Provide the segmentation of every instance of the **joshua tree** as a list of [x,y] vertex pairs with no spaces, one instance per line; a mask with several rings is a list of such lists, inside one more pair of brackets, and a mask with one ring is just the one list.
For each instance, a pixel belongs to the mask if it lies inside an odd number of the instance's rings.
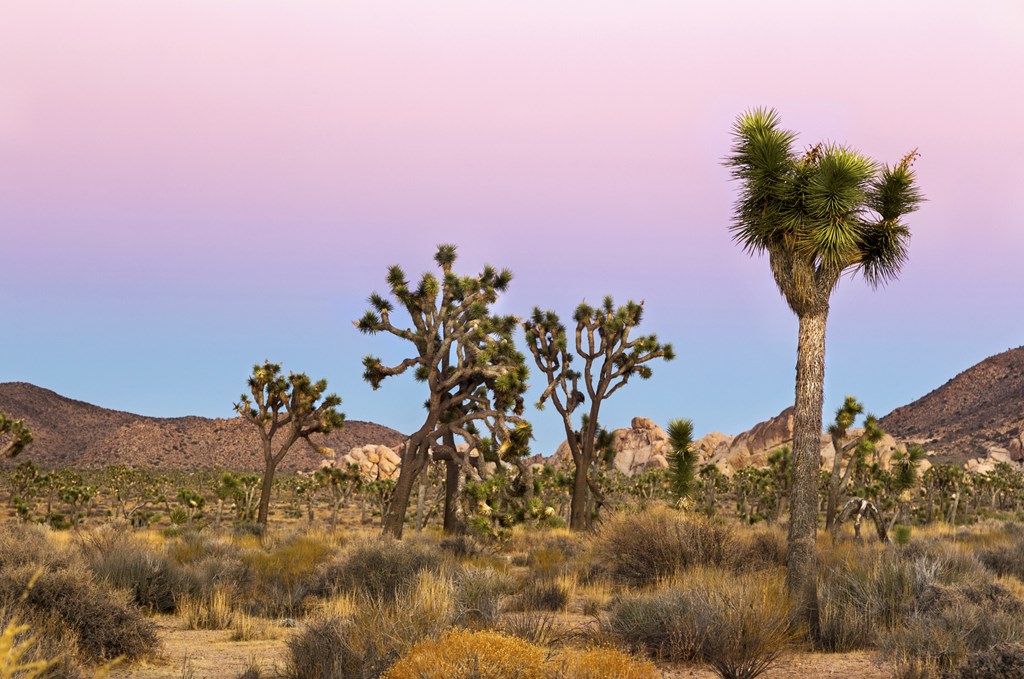
[[844,272],[860,273],[872,288],[896,278],[906,258],[910,232],[902,219],[917,208],[922,199],[911,167],[918,154],[912,151],[894,166],[882,165],[844,146],[820,143],[801,155],[794,150],[795,133],[781,128],[775,110],[756,109],[740,116],[733,129],[734,143],[726,163],[741,185],[731,228],[736,241],[750,254],[767,254],[776,284],[799,321],[795,399],[792,485],[787,560],[787,584],[796,604],[796,615],[804,619],[814,635],[818,630],[815,535],[817,527],[819,448],[822,417],[826,323],[831,295]]
[[[512,273],[487,266],[477,276],[458,277],[451,269],[456,260],[456,246],[440,244],[434,258],[441,271],[441,279],[425,272],[416,288],[410,288],[403,269],[396,265],[389,267],[387,282],[391,296],[399,303],[411,320],[411,327],[396,327],[391,316],[396,305],[376,292],[368,298],[372,308],[355,324],[361,331],[369,334],[387,333],[411,343],[412,355],[390,367],[374,356],[364,357],[364,378],[376,391],[384,380],[413,368],[415,379],[427,385],[426,414],[421,426],[407,438],[402,448],[399,477],[382,523],[384,534],[401,538],[409,502],[417,477],[430,461],[432,450],[455,465],[463,462],[453,440],[459,435],[472,446],[479,438],[477,424],[500,430],[520,421],[528,373],[523,355],[515,349],[512,333],[518,322],[514,317],[493,315],[489,309],[510,284]],[[455,492],[455,483],[449,483],[446,493]],[[458,476],[450,473],[449,481],[457,481]]]
[[0,411],[0,458],[13,458],[22,452],[33,440],[32,434],[24,425],[23,420],[13,420]]
[[920,445],[912,444],[905,449],[898,449],[891,455],[892,480],[891,487],[896,506],[887,530],[892,531],[893,527],[904,513],[909,497],[907,497],[918,481],[918,474],[921,462],[926,458],[926,452]]
[[255,364],[249,382],[251,397],[244,393],[234,408],[243,418],[255,426],[259,435],[265,467],[262,483],[257,523],[265,528],[267,524],[272,486],[277,467],[294,444],[301,439],[311,446],[309,438],[313,433],[326,433],[344,425],[344,415],[335,409],[342,401],[336,394],[323,395],[327,387],[326,379],[314,383],[304,373],[290,373],[287,378],[281,375],[281,366],[267,361],[262,365]]
[[671,490],[677,500],[690,499],[694,493],[696,472],[697,454],[693,447],[693,428],[692,421],[688,419],[677,419],[669,422],[668,433],[671,450],[669,456],[669,475]]
[[[599,420],[600,406],[634,376],[649,379],[653,370],[646,364],[659,357],[672,361],[674,354],[671,344],[661,344],[654,334],[631,338],[631,333],[642,321],[643,304],[630,301],[617,309],[609,295],[597,309],[582,302],[573,316],[576,323],[574,345],[570,347],[566,328],[555,313],[535,308],[531,319],[524,323],[528,345],[538,367],[548,382],[536,406],[541,410],[549,399],[560,414],[575,467],[570,523],[571,530],[588,530],[592,523],[591,495],[601,496],[592,472],[601,446]],[[589,407],[582,418],[580,430],[573,425],[574,412],[589,399]],[[582,372],[571,369],[574,353],[583,361]],[[579,388],[581,379],[586,393]]]
[[[835,420],[828,430],[835,451],[826,500],[826,531],[830,531],[837,515],[840,496],[847,485],[853,471],[875,452],[875,446],[885,435],[874,415],[869,414],[865,417],[863,434],[855,440],[847,442],[848,429],[852,426],[857,416],[863,412],[863,406],[852,396],[847,396],[842,406],[837,409]],[[847,462],[845,472],[841,468],[843,461],[852,449],[854,453]]]
[[354,493],[360,489],[363,479],[359,465],[349,463],[343,468],[335,466],[322,467],[314,473],[314,478],[319,487],[329,489],[331,497],[331,516],[330,523],[331,533],[335,534],[339,510],[347,503]]

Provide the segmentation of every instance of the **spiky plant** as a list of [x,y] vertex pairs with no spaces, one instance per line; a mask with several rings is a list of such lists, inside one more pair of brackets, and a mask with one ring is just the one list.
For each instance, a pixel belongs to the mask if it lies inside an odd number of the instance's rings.
[[782,128],[777,111],[760,108],[741,114],[734,125],[732,150],[725,162],[740,185],[731,228],[735,241],[750,255],[767,254],[774,279],[789,307],[799,318],[794,424],[793,461],[787,563],[787,583],[798,612],[815,635],[818,628],[817,579],[815,539],[817,527],[819,438],[822,430],[825,336],[830,297],[844,272],[860,274],[872,288],[896,279],[906,259],[910,233],[903,217],[916,210],[922,199],[912,167],[917,155],[916,149],[892,166],[879,164],[847,146],[820,143],[801,153],[795,149],[796,133]]
[[[441,278],[425,272],[415,288],[411,287],[402,268],[395,264],[388,269],[387,280],[390,295],[409,319],[408,327],[397,326],[392,316],[397,306],[386,296],[374,292],[368,299],[372,308],[355,324],[360,331],[372,335],[386,333],[409,343],[409,357],[389,367],[377,356],[364,357],[364,378],[376,391],[385,380],[412,370],[417,381],[425,383],[427,394],[423,424],[407,438],[400,454],[402,461],[396,487],[382,524],[385,534],[401,538],[414,481],[434,456],[448,460],[448,488],[456,488],[465,456],[455,446],[456,435],[473,444],[481,438],[481,430],[501,432],[520,423],[528,372],[523,354],[516,350],[512,334],[519,319],[492,313],[491,308],[512,281],[512,272],[487,266],[476,276],[459,276],[452,270],[458,256],[455,245],[441,244],[433,257],[441,272]],[[446,524],[451,525],[449,511],[457,506],[450,493],[446,498]]]
[[285,378],[280,365],[266,361],[262,364],[255,364],[248,382],[251,395],[243,393],[233,409],[245,420],[257,428],[265,467],[262,483],[257,520],[257,524],[266,528],[273,480],[277,467],[295,443],[301,440],[317,450],[308,437],[317,433],[325,434],[344,425],[344,414],[336,410],[342,399],[335,394],[326,394],[327,380],[312,381],[305,373],[291,373]]
[[[550,399],[561,417],[575,468],[570,521],[571,530],[588,530],[592,525],[595,498],[600,505],[602,496],[593,473],[602,452],[609,450],[610,442],[601,432],[599,417],[601,405],[635,376],[647,380],[654,373],[648,363],[656,359],[672,360],[675,355],[671,344],[662,344],[654,334],[633,337],[632,333],[642,320],[643,304],[630,301],[617,308],[611,296],[606,296],[601,306],[595,308],[581,302],[574,314],[575,327],[572,345],[565,325],[554,312],[535,308],[531,318],[523,323],[528,345],[536,363],[547,383],[536,406],[541,409]],[[581,425],[578,429],[573,422],[575,412],[589,399],[589,406],[580,419]],[[583,362],[582,370],[574,370],[570,365],[577,356]]]
[[23,420],[15,420],[0,411],[0,458],[12,458],[18,455],[34,440],[30,431],[24,424]]
[[834,451],[833,463],[830,477],[826,502],[826,531],[830,530],[834,521],[837,510],[842,481],[841,468],[845,451],[843,446],[849,429],[854,424],[856,417],[863,413],[864,407],[855,397],[847,395],[842,405],[837,409],[834,422],[828,428]]
[[695,488],[697,454],[693,447],[693,425],[690,419],[675,419],[669,422],[668,431],[670,449],[669,456],[669,475],[671,491],[677,500],[690,499],[693,495]]

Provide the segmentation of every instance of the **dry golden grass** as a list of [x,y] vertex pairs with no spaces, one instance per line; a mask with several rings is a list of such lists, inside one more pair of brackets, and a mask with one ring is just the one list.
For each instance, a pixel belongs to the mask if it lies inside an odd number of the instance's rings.
[[454,629],[438,639],[427,639],[417,644],[385,674],[385,679],[507,679],[512,676],[521,679],[546,679],[545,667],[547,656],[545,649],[520,639],[497,632]]
[[216,587],[207,595],[184,595],[179,598],[177,609],[178,615],[183,619],[186,629],[224,630],[231,627],[235,612],[233,603],[234,591],[226,587]]
[[231,641],[242,642],[269,640],[277,639],[279,635],[279,629],[266,619],[256,616],[252,616],[237,610],[233,615],[231,626],[232,633],[230,637]]
[[552,679],[661,679],[662,673],[654,664],[646,660],[638,659],[620,650],[606,646],[584,649],[566,647],[550,662],[553,666],[547,675]]

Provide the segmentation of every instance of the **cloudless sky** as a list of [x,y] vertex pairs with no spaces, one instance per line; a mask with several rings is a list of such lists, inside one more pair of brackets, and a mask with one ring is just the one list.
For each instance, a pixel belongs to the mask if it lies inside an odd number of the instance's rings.
[[[374,392],[361,381],[361,357],[369,352],[398,360],[404,347],[393,338],[361,336],[352,326],[392,262],[414,275],[431,268],[436,243],[459,244],[458,270],[473,274],[487,261],[517,275],[499,309],[525,316],[535,304],[569,317],[578,301],[645,299],[645,329],[675,344],[679,358],[619,392],[603,411],[605,426],[626,426],[631,416],[693,418],[697,431],[739,432],[792,404],[797,322],[777,292],[765,259],[750,258],[731,242],[728,226],[735,187],[723,165],[735,116],[751,106],[773,106],[805,145],[835,139],[889,163],[918,146],[920,182],[929,202],[909,220],[914,238],[901,280],[878,292],[847,278],[833,298],[827,353],[826,418],[848,392],[881,415],[926,393],[982,358],[1024,343],[1021,290],[1024,87],[1024,5],[1018,1],[622,1],[154,0],[8,0],[0,6],[0,381],[28,381],[98,405],[150,415],[229,416],[252,363],[267,358],[330,381],[350,419],[372,420],[407,432],[417,427],[424,395],[409,375]],[[533,412],[538,452],[551,453],[563,436],[554,411]]]

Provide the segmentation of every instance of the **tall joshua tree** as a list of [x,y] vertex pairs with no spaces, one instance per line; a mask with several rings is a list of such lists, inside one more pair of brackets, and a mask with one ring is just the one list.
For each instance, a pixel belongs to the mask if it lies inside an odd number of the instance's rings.
[[478,440],[480,428],[501,431],[520,422],[528,372],[523,355],[515,349],[512,334],[518,322],[517,318],[492,314],[490,308],[510,284],[512,272],[487,266],[477,276],[457,276],[452,269],[457,257],[455,245],[440,244],[434,258],[441,271],[441,278],[425,272],[415,288],[411,288],[403,270],[397,265],[390,267],[386,278],[390,293],[408,316],[411,324],[402,328],[391,319],[396,306],[387,298],[374,292],[368,299],[372,307],[356,324],[360,331],[371,334],[387,333],[410,343],[410,356],[392,366],[386,366],[379,357],[364,357],[364,377],[376,391],[385,379],[413,370],[415,378],[427,386],[426,413],[422,425],[406,439],[401,452],[401,466],[394,496],[383,522],[383,534],[401,538],[412,490],[419,473],[430,463],[432,450],[459,464],[453,442],[457,435],[472,443]]
[[313,381],[304,373],[290,373],[288,377],[281,375],[281,365],[266,361],[263,365],[255,364],[248,382],[251,396],[243,393],[234,408],[242,418],[255,426],[258,432],[265,466],[262,481],[257,523],[265,528],[267,524],[272,486],[277,467],[295,443],[301,439],[315,449],[309,438],[312,434],[329,432],[344,425],[344,414],[335,409],[341,404],[341,398],[334,394],[323,395],[327,388],[326,380]]
[[[570,515],[570,529],[589,530],[592,522],[591,499],[601,496],[592,473],[601,447],[599,417],[601,405],[635,376],[645,379],[651,378],[652,368],[645,364],[658,358],[673,360],[674,352],[670,344],[661,344],[655,334],[630,337],[642,320],[643,304],[630,301],[617,309],[609,295],[600,307],[594,308],[582,302],[576,309],[574,343],[570,346],[566,327],[555,313],[535,308],[532,316],[524,325],[528,345],[538,367],[548,382],[536,406],[541,409],[549,399],[553,403],[562,420],[575,468],[575,474]],[[573,422],[574,414],[589,398],[589,406],[583,413],[579,430]],[[582,372],[570,368],[575,356],[583,361]],[[582,379],[584,392],[579,388]]]
[[15,420],[0,412],[0,458],[12,458],[18,455],[34,440],[30,431],[24,424],[23,420]]
[[814,634],[818,629],[815,538],[817,526],[819,445],[822,423],[825,338],[830,297],[844,271],[860,273],[873,288],[896,278],[906,258],[910,232],[903,220],[922,200],[912,166],[918,154],[914,150],[893,166],[881,165],[849,148],[834,144],[819,144],[800,154],[794,148],[796,134],[781,127],[775,110],[757,109],[742,114],[733,127],[733,149],[725,162],[741,185],[731,229],[736,241],[751,255],[768,254],[771,270],[778,288],[799,321],[796,376],[791,502],[787,559],[787,584],[796,604],[796,614],[805,620]]

